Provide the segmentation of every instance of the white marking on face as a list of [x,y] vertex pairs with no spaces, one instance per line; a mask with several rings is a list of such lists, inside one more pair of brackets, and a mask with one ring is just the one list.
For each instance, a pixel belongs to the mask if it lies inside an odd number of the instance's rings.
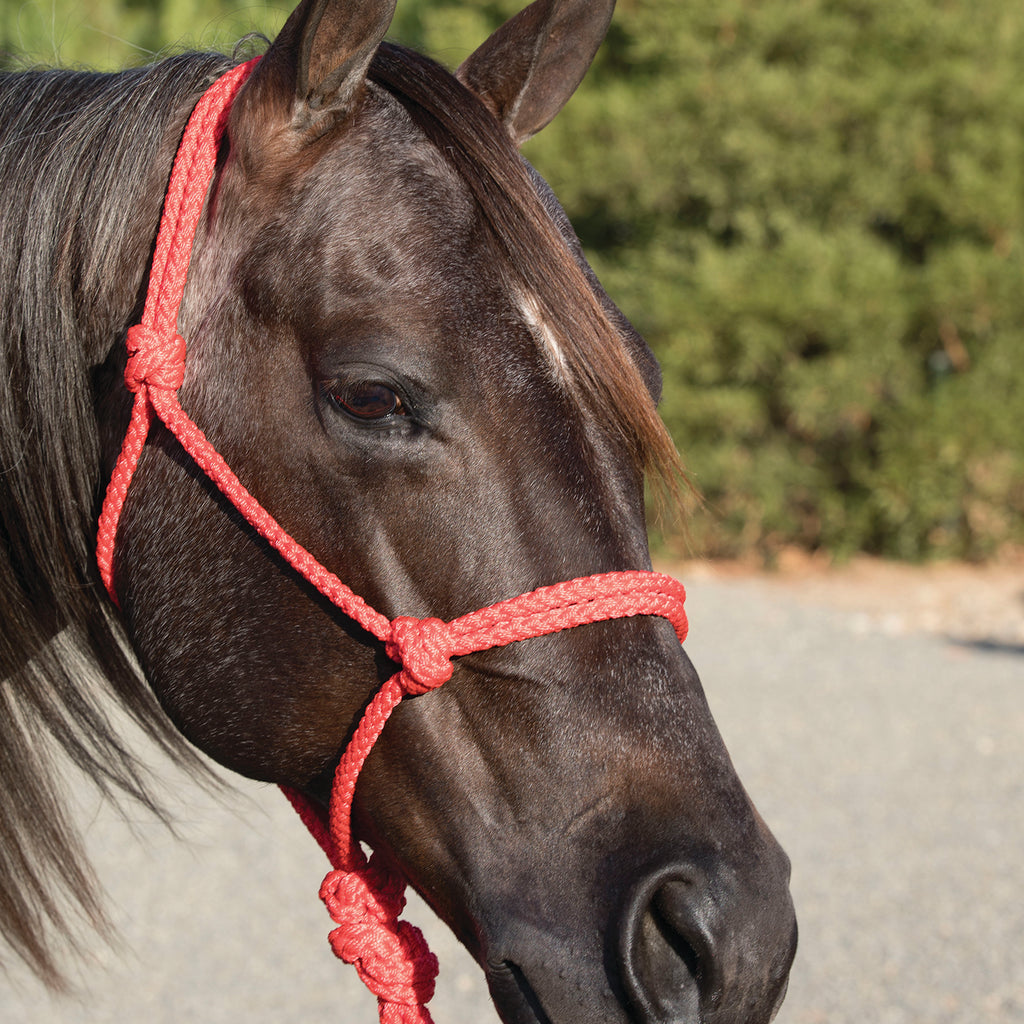
[[569,367],[561,348],[552,330],[544,320],[540,305],[533,293],[517,291],[515,295],[520,312],[531,332],[541,345],[542,349],[549,357],[557,373],[564,378],[569,377]]

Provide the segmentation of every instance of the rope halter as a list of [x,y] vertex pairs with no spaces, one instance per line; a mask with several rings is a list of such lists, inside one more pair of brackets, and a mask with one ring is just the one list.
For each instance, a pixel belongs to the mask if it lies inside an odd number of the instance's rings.
[[682,643],[687,633],[683,586],[668,576],[648,571],[613,572],[557,583],[448,621],[400,616],[391,621],[371,607],[289,535],[253,497],[182,408],[176,395],[185,377],[186,344],[177,332],[177,320],[198,223],[214,171],[217,151],[232,101],[259,58],[229,71],[205,92],[188,121],[173,167],[151,267],[149,287],[141,323],[129,329],[126,385],[135,397],[129,426],[105,498],[98,528],[97,559],[102,580],[115,604],[114,553],[119,518],[153,418],[157,417],[249,523],[290,565],[348,616],[383,643],[386,653],[399,667],[371,700],[336,770],[328,813],[299,791],[285,789],[285,793],[334,866],[321,887],[321,896],[337,926],[329,938],[336,954],[354,967],[378,1000],[381,1024],[430,1024],[426,1004],[432,994],[438,965],[418,929],[398,919],[404,904],[405,880],[375,856],[368,860],[352,832],[351,809],[360,770],[393,710],[405,696],[417,696],[443,685],[453,674],[452,658],[597,621],[628,616],[651,615],[668,618]]

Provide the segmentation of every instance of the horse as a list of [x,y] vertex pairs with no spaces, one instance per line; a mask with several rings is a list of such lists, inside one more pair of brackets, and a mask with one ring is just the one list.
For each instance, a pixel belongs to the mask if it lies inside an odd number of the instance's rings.
[[[650,570],[644,486],[675,478],[679,457],[656,412],[661,383],[654,355],[602,288],[553,193],[518,148],[551,121],[579,85],[608,29],[615,0],[537,0],[511,18],[453,72],[386,39],[395,0],[301,0],[237,92],[226,115],[192,248],[176,327],[189,353],[176,396],[232,470],[298,544],[384,616],[453,619],[485,605],[584,575]],[[60,797],[59,778],[67,758],[113,797],[128,795],[160,811],[109,709],[121,707],[171,758],[202,774],[202,753],[241,775],[283,786],[315,809],[329,805],[334,770],[369,698],[396,669],[396,652],[326,597],[238,511],[162,422],[152,422],[117,528],[108,597],[92,552],[104,497],[132,411],[125,339],[142,314],[171,165],[193,106],[212,84],[241,63],[239,54],[184,53],[120,73],[35,69],[0,75],[1,478],[0,905],[8,946],[53,986],[62,982],[51,935],[69,925],[55,881],[86,918],[102,926],[102,907]],[[359,779],[351,809],[354,834],[414,886],[482,966],[499,1016],[510,1024],[770,1021],[783,998],[797,938],[786,857],[739,782],[689,659],[664,616],[634,614],[455,657],[443,688],[399,700]]]

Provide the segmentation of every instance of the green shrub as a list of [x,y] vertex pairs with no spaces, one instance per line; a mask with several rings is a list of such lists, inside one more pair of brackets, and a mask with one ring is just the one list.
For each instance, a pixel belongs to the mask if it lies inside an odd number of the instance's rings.
[[927,0],[785,0],[673,4],[658,0],[624,0],[596,73],[550,135],[540,137],[529,152],[566,201],[605,283],[656,348],[666,373],[663,413],[708,504],[692,521],[699,548],[717,554],[772,553],[790,543],[843,555],[860,550],[909,559],[941,555],[980,558],[1024,540],[1024,83],[1024,8],[1011,0],[986,0],[974,5],[937,5]]
[[9,63],[24,64],[24,57],[33,63],[94,67],[103,70],[148,63],[169,48],[231,49],[241,36],[257,30],[273,37],[287,15],[288,0],[268,4],[237,0],[0,0],[0,55]]

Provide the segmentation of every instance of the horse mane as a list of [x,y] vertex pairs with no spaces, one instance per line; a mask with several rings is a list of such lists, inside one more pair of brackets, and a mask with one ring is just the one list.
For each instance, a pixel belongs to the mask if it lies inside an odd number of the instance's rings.
[[94,407],[94,380],[137,304],[177,137],[198,94],[232,63],[224,56],[191,54],[116,75],[54,70],[0,74],[0,225],[0,474],[4,490],[0,513],[0,913],[9,947],[55,988],[66,984],[48,935],[65,934],[76,920],[104,929],[104,919],[78,835],[63,806],[60,764],[67,757],[107,795],[126,794],[158,812],[142,765],[121,740],[108,712],[111,696],[161,749],[194,771],[203,763],[166,719],[129,652],[120,624],[98,581],[93,550],[101,482],[100,429]]
[[630,450],[638,471],[663,484],[671,497],[677,497],[682,471],[677,450],[656,410],[655,402],[617,327],[610,320],[588,278],[553,221],[529,169],[501,124],[475,96],[436,61],[396,44],[383,43],[370,66],[369,79],[391,92],[469,187],[500,251],[498,265],[504,267],[511,283],[537,300],[541,321],[553,332],[578,400],[595,422],[610,430]]

